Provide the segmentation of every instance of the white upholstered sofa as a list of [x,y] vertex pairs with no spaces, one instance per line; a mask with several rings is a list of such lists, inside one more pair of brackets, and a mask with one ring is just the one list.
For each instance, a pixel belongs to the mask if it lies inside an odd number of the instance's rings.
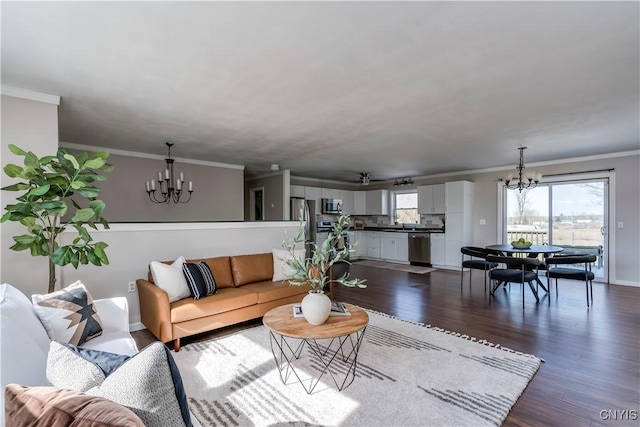
[[[29,298],[13,286],[6,284],[0,284],[0,381],[3,391],[7,384],[15,383],[25,386],[49,386],[46,375],[47,359],[50,346],[50,340],[45,329],[35,312]],[[103,334],[86,342],[82,347],[131,356],[139,351],[129,331],[129,317],[127,299],[122,297],[108,299],[94,300],[94,305],[102,320]],[[0,407],[4,408],[4,393],[0,393]],[[192,423],[199,426],[197,420],[192,416]]]

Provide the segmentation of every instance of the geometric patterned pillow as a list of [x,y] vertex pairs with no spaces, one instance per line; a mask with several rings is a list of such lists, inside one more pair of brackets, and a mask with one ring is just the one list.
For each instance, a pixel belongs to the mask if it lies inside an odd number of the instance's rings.
[[75,345],[82,345],[87,341],[102,334],[102,322],[93,304],[93,299],[83,284],[79,280],[61,290],[48,294],[43,295],[35,294],[31,296],[34,309],[51,340],[69,343]]
[[216,293],[216,283],[211,271],[208,266],[204,261],[197,263],[184,263],[182,266],[183,272],[190,290],[191,296],[196,300]]
[[103,397],[120,404],[130,409],[139,416],[147,427],[193,427],[190,415],[186,396],[179,371],[167,347],[162,342],[154,342],[129,359],[107,377],[101,385],[89,389],[85,393],[90,395]]

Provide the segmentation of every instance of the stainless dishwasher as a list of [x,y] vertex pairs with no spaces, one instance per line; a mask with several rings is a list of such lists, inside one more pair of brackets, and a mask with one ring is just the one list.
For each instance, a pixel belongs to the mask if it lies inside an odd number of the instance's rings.
[[409,260],[411,265],[431,266],[430,247],[430,233],[408,233],[408,242],[409,246],[408,250],[409,254]]

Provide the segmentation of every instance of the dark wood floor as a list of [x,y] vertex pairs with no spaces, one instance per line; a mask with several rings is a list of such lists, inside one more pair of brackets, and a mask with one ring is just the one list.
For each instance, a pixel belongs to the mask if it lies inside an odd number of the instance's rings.
[[[545,361],[505,421],[505,426],[608,426],[637,425],[640,412],[640,289],[594,283],[594,305],[587,310],[584,283],[561,280],[558,299],[553,289],[550,300],[543,291],[540,303],[536,303],[529,289],[525,291],[525,310],[522,309],[522,291],[518,285],[498,290],[492,302],[485,296],[482,272],[473,272],[471,287],[466,272],[462,291],[459,272],[440,270],[423,275],[353,265],[349,267],[353,276],[368,279],[368,288],[355,289],[338,286],[334,288],[334,298],[409,320],[429,324],[489,341],[517,351],[534,354]],[[140,347],[153,339],[146,330],[133,333]],[[193,338],[197,340],[233,331],[244,326],[240,325]],[[610,411],[608,420],[601,418],[601,411]],[[628,411],[636,411],[636,420]],[[612,420],[616,413],[619,420]]]

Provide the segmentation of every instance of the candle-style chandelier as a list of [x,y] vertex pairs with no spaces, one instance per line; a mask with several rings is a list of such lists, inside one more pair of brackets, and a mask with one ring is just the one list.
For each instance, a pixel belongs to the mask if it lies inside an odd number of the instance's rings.
[[501,179],[507,188],[514,190],[517,189],[520,193],[524,189],[534,189],[542,179],[542,174],[532,170],[527,172],[524,171],[525,169],[523,158],[523,150],[527,148],[522,146],[517,148],[520,150],[520,158],[518,166],[516,167],[517,175],[510,173],[505,174]]
[[[169,203],[172,201],[175,203],[186,203],[190,201],[193,190],[193,185],[192,181],[188,181],[188,188],[185,192],[184,185],[184,175],[181,171],[178,178],[174,176],[174,159],[171,158],[171,147],[175,144],[170,142],[166,142],[168,149],[168,156],[165,160],[166,166],[164,173],[162,171],[158,172],[157,186],[155,180],[146,181],[146,191],[151,201],[155,203]],[[188,193],[188,198],[181,200],[187,191]],[[156,196],[156,186],[158,187],[160,194]]]

